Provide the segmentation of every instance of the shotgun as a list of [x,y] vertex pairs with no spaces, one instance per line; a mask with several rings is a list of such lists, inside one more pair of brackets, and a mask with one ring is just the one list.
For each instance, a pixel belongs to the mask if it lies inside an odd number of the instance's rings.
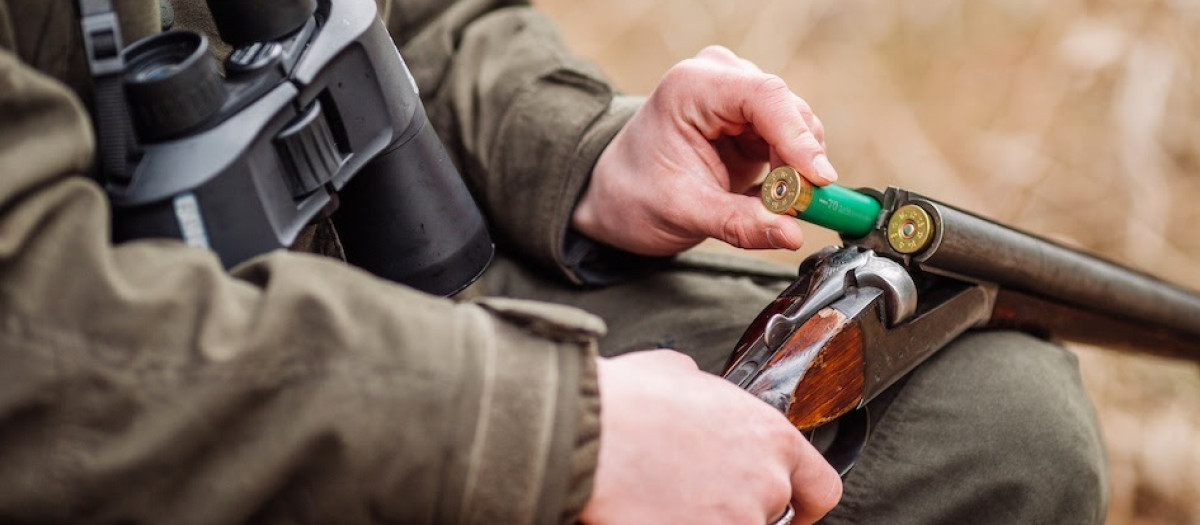
[[851,190],[837,185],[814,187],[787,166],[773,170],[762,185],[762,203],[774,213],[784,213],[840,232],[843,245],[826,247],[801,262],[798,278],[757,316],[734,349],[723,376],[783,412],[842,474],[849,470],[869,435],[869,418],[862,407],[952,340],[971,328],[1015,329],[1056,341],[1081,343],[1200,362],[1200,293],[1087,253],[987,219],[900,188]]

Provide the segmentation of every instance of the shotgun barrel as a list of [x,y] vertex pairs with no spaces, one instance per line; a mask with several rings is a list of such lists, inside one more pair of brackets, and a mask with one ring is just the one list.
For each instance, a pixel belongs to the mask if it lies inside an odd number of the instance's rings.
[[[883,206],[878,226],[860,238],[842,238],[846,244],[869,248],[884,256],[898,260],[908,267],[973,282],[990,283],[1059,305],[1097,314],[1094,319],[1108,318],[1146,331],[1160,330],[1179,340],[1190,340],[1190,345],[1176,345],[1170,355],[1200,361],[1200,293],[1147,274],[1015,228],[998,223],[905,190],[890,188],[880,196]],[[917,249],[911,249],[910,239],[898,238],[899,223],[924,214],[928,219],[927,225],[916,219],[913,236],[919,240]],[[1047,326],[1047,335],[1073,341],[1078,339]],[[1083,341],[1104,345],[1103,340]],[[1122,341],[1120,346],[1130,347],[1130,341]]]
[[1200,340],[1200,296],[1160,279],[1058,244],[981,218],[923,198],[915,203],[926,208],[935,215],[941,233],[930,248],[915,259],[924,268],[961,275],[1044,296],[1073,306],[1190,332]]

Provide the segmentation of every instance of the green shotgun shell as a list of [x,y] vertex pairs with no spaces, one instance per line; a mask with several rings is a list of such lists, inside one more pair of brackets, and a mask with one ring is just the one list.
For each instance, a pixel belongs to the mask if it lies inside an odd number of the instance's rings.
[[874,227],[881,211],[880,203],[869,196],[835,184],[818,187],[805,180],[793,167],[783,166],[770,171],[762,186],[761,199],[766,208],[774,213],[791,215],[806,221],[852,237],[863,237]]

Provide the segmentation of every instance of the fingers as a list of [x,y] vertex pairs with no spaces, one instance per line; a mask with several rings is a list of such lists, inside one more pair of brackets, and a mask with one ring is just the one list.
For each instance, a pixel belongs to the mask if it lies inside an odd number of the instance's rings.
[[837,473],[812,446],[807,440],[801,439],[799,445],[795,449],[797,456],[792,475],[792,504],[796,514],[795,523],[813,523],[832,510],[841,498],[843,485]]
[[[802,111],[806,124],[823,149],[826,147],[825,140],[824,126],[820,119],[810,109],[806,112]],[[800,99],[799,102],[804,104],[804,107],[808,107],[807,103]]]
[[[713,102],[725,104],[713,109],[729,118],[740,117],[752,125],[778,154],[783,162],[794,167],[815,183],[822,184],[836,180],[837,174],[827,157],[822,142],[824,132],[808,105],[791,92],[784,81],[774,75],[748,74],[738,77],[737,82],[730,83],[730,88],[738,86],[739,91],[751,93],[751,96],[736,96],[731,92],[728,97],[713,97]],[[821,132],[820,138],[814,128]]]
[[745,193],[752,189],[756,191],[766,170],[771,151],[769,145],[752,130],[740,135],[722,138],[712,142],[721,162],[724,166],[724,170],[714,167],[713,172],[719,180],[722,174],[727,174],[727,182],[728,190],[737,193]]
[[[597,378],[601,400],[601,437],[593,491],[580,516],[583,522],[594,525],[635,523],[766,524],[776,520],[790,499],[797,514],[795,523],[811,523],[830,509],[840,494],[840,480],[780,412],[721,378],[698,371],[689,357],[674,351],[658,350],[633,353],[597,360]],[[729,454],[730,450],[749,450],[751,454]]]
[[804,237],[803,229],[798,222],[790,216],[773,214],[764,208],[758,195],[743,195],[720,191],[708,190],[701,192],[689,203],[699,208],[691,216],[699,217],[702,222],[697,228],[708,236],[716,238],[736,247],[750,249],[778,249],[797,250],[802,246]]
[[[829,161],[824,148],[824,127],[807,103],[795,94],[780,77],[768,74],[724,48],[714,46],[705,49],[694,59],[680,63],[667,75],[687,77],[676,79],[681,86],[704,86],[707,96],[695,97],[697,106],[685,117],[710,140],[722,134],[737,135],[750,126],[777,152],[782,162],[791,165],[816,184],[823,184],[837,180],[837,172]],[[664,85],[676,84],[665,79]]]

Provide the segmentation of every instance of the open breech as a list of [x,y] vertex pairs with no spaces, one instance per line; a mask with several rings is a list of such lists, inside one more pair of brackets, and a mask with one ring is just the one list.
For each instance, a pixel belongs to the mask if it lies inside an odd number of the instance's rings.
[[[775,169],[763,187],[763,203],[775,213],[787,213],[842,232],[843,247],[826,247],[801,263],[797,280],[764,309],[743,335],[727,365],[725,377],[783,412],[796,427],[806,432],[826,457],[842,474],[849,470],[870,433],[866,404],[956,337],[974,327],[1016,329],[1049,339],[1087,343],[1118,349],[1200,361],[1200,294],[1123,266],[983,218],[902,189],[852,191],[834,186],[811,188],[792,168]],[[879,205],[876,209],[863,204],[864,197]]]

